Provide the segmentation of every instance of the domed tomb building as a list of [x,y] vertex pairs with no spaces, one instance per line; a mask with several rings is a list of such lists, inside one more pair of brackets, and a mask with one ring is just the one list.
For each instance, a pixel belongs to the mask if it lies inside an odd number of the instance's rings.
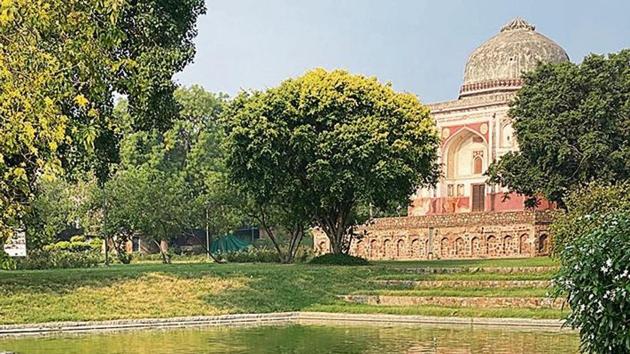
[[[352,242],[350,253],[372,259],[409,259],[529,257],[548,253],[548,227],[551,215],[544,211],[553,207],[544,200],[535,211],[525,209],[525,197],[514,193],[505,196],[506,190],[500,186],[487,184],[485,173],[489,165],[507,153],[518,149],[508,112],[509,104],[522,84],[521,74],[532,70],[540,63],[569,61],[568,55],[558,44],[536,31],[534,26],[517,17],[503,26],[499,32],[472,52],[465,66],[463,83],[457,100],[428,104],[441,135],[440,159],[444,170],[442,179],[435,188],[419,190],[412,198],[407,217],[379,218],[365,228],[365,236]],[[328,251],[328,241],[324,234],[315,233],[315,249],[320,253]]]
[[[566,52],[555,42],[535,31],[534,27],[518,17],[501,28],[500,32],[472,52],[465,66],[464,77],[458,100],[429,104],[442,138],[440,156],[444,169],[444,178],[435,189],[418,191],[409,210],[409,215],[425,215],[467,212],[517,211],[524,209],[524,197],[514,194],[504,199],[504,191],[498,186],[485,184],[487,177],[483,175],[490,164],[508,152],[518,149],[510,119],[507,114],[509,103],[522,84],[521,74],[532,70],[540,63],[569,61]],[[548,208],[544,203],[541,208]]]

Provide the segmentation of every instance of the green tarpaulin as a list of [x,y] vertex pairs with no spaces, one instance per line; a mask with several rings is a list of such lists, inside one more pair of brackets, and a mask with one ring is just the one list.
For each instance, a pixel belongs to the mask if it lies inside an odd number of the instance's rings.
[[250,243],[240,239],[233,235],[226,235],[217,238],[213,240],[211,247],[211,252],[214,253],[229,252],[238,251],[246,248],[250,246]]

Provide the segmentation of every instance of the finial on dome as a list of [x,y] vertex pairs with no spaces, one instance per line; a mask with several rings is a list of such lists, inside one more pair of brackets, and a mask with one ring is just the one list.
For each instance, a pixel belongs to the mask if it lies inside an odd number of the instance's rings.
[[535,30],[535,26],[530,24],[520,17],[516,17],[516,18],[512,20],[501,28],[501,32],[514,30],[519,29],[524,29],[533,31]]

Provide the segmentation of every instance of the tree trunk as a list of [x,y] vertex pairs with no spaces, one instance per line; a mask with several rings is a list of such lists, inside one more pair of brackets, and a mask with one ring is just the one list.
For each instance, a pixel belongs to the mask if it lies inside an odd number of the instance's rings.
[[289,247],[286,258],[286,263],[293,263],[297,252],[304,236],[304,226],[296,226],[294,230],[289,231],[290,236],[290,240]]
[[264,212],[261,208],[258,220],[260,224],[265,230],[267,232],[267,236],[269,237],[277,252],[282,263],[286,263],[286,257],[282,251],[277,241],[273,232],[268,224],[267,224]]
[[225,263],[225,262],[219,259],[212,254],[211,250],[212,238],[209,231],[209,211],[210,210],[206,209],[206,221],[205,225],[206,239],[206,249],[208,257],[214,261],[216,263]]
[[108,266],[109,266],[109,246],[108,248],[109,237],[106,236],[104,239],[104,243],[105,261],[105,265]]
[[168,254],[168,246],[167,241],[163,240],[159,242],[155,240],[154,241],[154,242],[157,246],[160,252],[160,254],[162,258],[162,263],[165,264],[170,264],[171,262],[170,256]]

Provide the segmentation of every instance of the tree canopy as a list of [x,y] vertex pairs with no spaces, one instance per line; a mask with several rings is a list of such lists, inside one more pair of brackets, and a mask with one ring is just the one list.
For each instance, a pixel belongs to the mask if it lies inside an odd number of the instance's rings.
[[508,114],[513,118],[513,125],[520,151],[506,154],[499,162],[492,165],[489,170],[491,181],[501,184],[516,192],[532,197],[542,196],[563,206],[569,191],[595,180],[610,182],[626,180],[630,177],[630,49],[606,56],[588,55],[581,64],[565,63],[542,65],[532,72],[524,75],[524,84]]
[[127,95],[133,119],[130,126],[137,130],[157,129],[166,130],[179,108],[172,96],[176,86],[171,77],[193,59],[196,17],[205,11],[203,0],[168,1],[164,0],[126,1],[71,0],[38,2],[19,0],[8,0],[0,4],[0,116],[3,120],[0,130],[0,172],[3,177],[0,183],[0,231],[5,237],[23,214],[38,178],[50,179],[65,172],[93,170],[101,182],[109,176],[111,164],[117,162],[118,128],[112,114],[114,94]]
[[[175,96],[182,108],[180,118],[175,119],[170,129],[163,132],[156,129],[131,133],[121,142],[121,162],[115,175],[104,185],[102,204],[104,212],[104,235],[128,238],[133,234],[140,234],[158,241],[167,241],[194,229],[207,229],[209,235],[221,234],[234,229],[241,221],[235,193],[229,190],[224,160],[223,139],[218,122],[218,117],[222,112],[226,97],[207,92],[198,86],[175,90]],[[119,111],[124,112],[127,102],[121,101]]]
[[395,92],[390,85],[383,85],[375,79],[351,74],[340,70],[330,71],[315,69],[298,78],[285,81],[278,87],[262,92],[243,93],[235,99],[225,118],[228,135],[228,167],[232,178],[251,198],[260,209],[269,208],[279,210],[286,226],[318,226],[329,236],[334,253],[347,252],[352,238],[354,227],[360,220],[358,213],[361,206],[372,205],[376,208],[387,208],[396,203],[407,204],[410,196],[418,187],[434,183],[439,175],[439,168],[436,161],[439,139],[428,109],[422,105],[414,95]]

